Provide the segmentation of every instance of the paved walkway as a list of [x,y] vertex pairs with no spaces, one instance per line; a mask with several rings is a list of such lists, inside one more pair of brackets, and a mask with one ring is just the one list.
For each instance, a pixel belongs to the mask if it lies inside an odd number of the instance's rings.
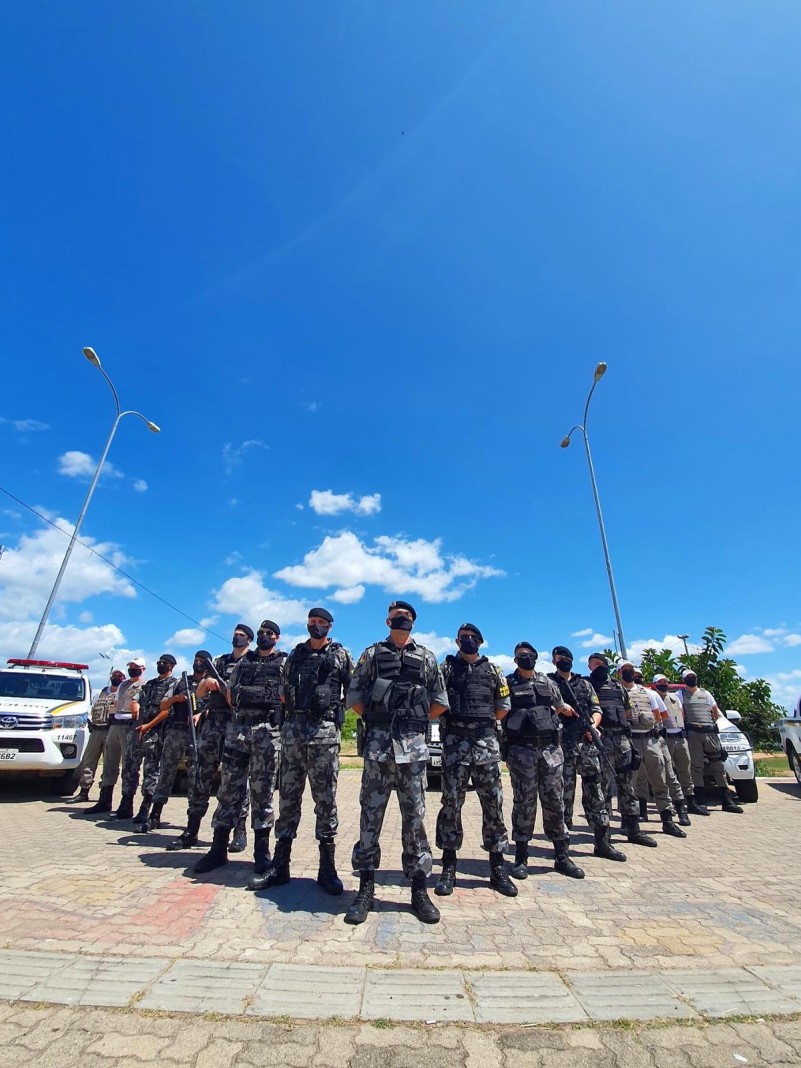
[[[270,1017],[280,1016],[497,1025],[681,1018],[685,1020],[801,1012],[801,913],[797,906],[801,864],[795,842],[801,792],[793,783],[761,781],[759,802],[739,817],[720,813],[695,818],[684,842],[657,833],[658,850],[629,847],[625,866],[595,859],[587,830],[574,834],[575,854],[588,876],[579,883],[553,873],[549,847],[532,846],[531,875],[512,902],[490,891],[479,849],[480,813],[474,794],[468,797],[465,858],[454,897],[439,902],[444,917],[438,926],[422,927],[408,911],[408,888],[396,870],[400,823],[395,808],[388,811],[378,910],[359,928],[341,922],[350,895],[329,899],[315,885],[316,851],[305,816],[293,859],[293,880],[288,886],[256,896],[245,891],[250,862],[239,858],[211,876],[196,880],[188,867],[202,852],[166,853],[163,847],[182,825],[185,799],[173,798],[165,813],[174,826],[144,838],[113,822],[80,817],[82,807],[40,800],[34,786],[0,786],[0,997],[12,1000]],[[340,783],[341,861],[345,870],[357,823],[358,772],[344,771]],[[431,793],[429,827],[432,831],[438,798]],[[347,891],[356,889],[356,877],[344,870]]]

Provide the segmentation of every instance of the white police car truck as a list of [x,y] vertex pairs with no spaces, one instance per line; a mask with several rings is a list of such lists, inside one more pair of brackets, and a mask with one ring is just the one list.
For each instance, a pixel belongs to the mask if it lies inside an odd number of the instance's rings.
[[739,800],[744,803],[753,803],[758,801],[758,790],[751,742],[738,726],[742,718],[738,710],[728,709],[716,722],[722,747],[727,756],[724,766],[724,771],[735,789]]
[[92,700],[86,664],[17,659],[9,659],[5,669],[0,670],[0,775],[32,774],[57,778],[60,791],[72,793],[78,788],[81,761],[88,739],[88,723]]

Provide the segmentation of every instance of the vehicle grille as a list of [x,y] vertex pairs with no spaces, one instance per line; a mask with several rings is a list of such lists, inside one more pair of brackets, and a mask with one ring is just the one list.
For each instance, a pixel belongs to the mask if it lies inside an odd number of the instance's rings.
[[12,749],[17,750],[22,753],[43,753],[45,750],[44,742],[40,739],[35,739],[21,738],[17,739],[5,737],[0,737],[0,749]]
[[17,721],[16,729],[25,730],[47,730],[51,729],[51,717],[43,717],[39,715],[31,714],[22,714],[14,712],[12,713],[0,713],[0,716],[5,715],[13,716]]

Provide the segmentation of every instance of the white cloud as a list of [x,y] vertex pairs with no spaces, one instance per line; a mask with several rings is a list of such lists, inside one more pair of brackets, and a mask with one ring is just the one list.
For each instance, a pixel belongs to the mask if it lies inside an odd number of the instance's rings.
[[298,600],[288,599],[281,594],[265,587],[263,583],[263,573],[251,569],[243,576],[228,578],[215,593],[212,606],[214,610],[239,617],[246,622],[253,620],[257,622],[264,618],[274,619],[282,627],[288,624],[306,622],[310,605]]
[[243,560],[243,556],[238,550],[234,550],[224,558],[223,563],[226,566],[234,566],[238,564]]
[[444,637],[439,635],[434,632],[419,632],[413,631],[415,640],[433,652],[439,661],[448,653],[456,653],[457,648],[453,637]]
[[[581,634],[589,636],[580,642],[581,648],[597,650],[613,646],[614,640],[612,636],[604,635],[598,632],[594,632],[589,628]],[[573,638],[580,635],[572,634]]]
[[49,429],[50,425],[35,419],[25,419],[9,420],[5,418],[0,418],[0,423],[5,424],[9,424],[18,432],[24,434],[32,432],[41,432]]
[[148,490],[148,484],[145,480],[141,479],[135,479],[133,483],[133,488],[135,492],[143,493]]
[[252,439],[242,442],[240,445],[236,446],[229,442],[224,444],[222,451],[222,456],[226,474],[231,474],[236,467],[240,465],[246,453],[254,449],[269,450],[269,446],[262,441],[257,439]]
[[339,603],[346,604],[351,604],[356,603],[363,598],[365,591],[365,585],[357,585],[357,586],[339,589],[330,595],[330,599]]
[[[667,648],[671,650],[672,654],[680,659],[684,654],[684,642],[677,635],[667,634],[661,639],[652,638],[646,639],[637,639],[628,645],[627,650],[628,658],[636,664],[640,661],[646,648],[653,648],[660,650]],[[688,642],[687,648],[690,653],[700,652],[701,648],[699,644]]]
[[781,640],[783,645],[787,647],[795,647],[801,644],[801,634],[796,633],[792,633],[783,636]]
[[765,677],[765,681],[771,686],[772,700],[790,710],[794,709],[801,693],[801,669],[796,669],[788,672],[779,672]]
[[306,402],[302,405],[306,411],[313,414],[320,410],[322,406],[322,403],[317,401],[312,401],[310,402]]
[[761,633],[768,638],[780,637],[786,633],[786,628],[782,627],[777,628],[769,628],[761,629]]
[[[70,450],[58,457],[58,473],[67,477],[90,480],[93,476],[97,466],[97,462],[90,454],[77,450]],[[103,465],[102,477],[120,478],[124,477],[122,472],[107,461]]]
[[238,507],[242,503],[240,498],[233,497],[229,499],[229,506],[233,509]]
[[571,637],[585,637],[593,634],[593,629],[588,627],[571,633]]
[[[21,536],[17,544],[6,548],[0,569],[0,618],[17,619],[39,616],[43,609],[68,545],[68,536],[61,531],[73,531],[72,523],[62,518],[54,520],[62,530],[51,527]],[[76,543],[59,591],[58,603],[78,603],[98,594],[107,593],[133,598],[137,595],[132,584],[92,552],[92,547],[110,559],[116,566],[123,567],[129,561],[116,544],[109,542],[98,542],[83,534],[81,539],[89,548]]]
[[[65,626],[49,623],[45,629],[37,653],[37,658],[88,664],[92,670],[89,677],[99,676],[104,685],[113,662],[121,667],[125,662],[120,656],[119,649],[124,645],[125,637],[116,625],[108,624],[83,628],[71,625]],[[4,663],[8,657],[26,656],[36,629],[36,621],[7,620],[0,623],[0,662]],[[111,655],[111,660],[106,659],[100,654]],[[140,654],[131,652],[127,656]]]
[[317,515],[335,515],[347,512],[352,512],[358,515],[369,516],[381,511],[381,494],[377,493],[356,498],[351,494],[337,494],[330,490],[312,490],[309,501],[309,506]]
[[753,634],[744,634],[728,645],[725,651],[727,657],[771,652],[774,650],[774,646],[762,636]]
[[84,611],[79,614],[78,618],[80,623],[84,625],[88,625],[94,622],[93,614],[88,611]]
[[416,593],[426,601],[434,603],[455,601],[482,578],[501,576],[503,572],[491,567],[480,565],[461,555],[443,556],[441,552],[441,538],[431,542],[421,539],[410,541],[400,537],[380,536],[370,547],[350,531],[334,536],[327,536],[319,546],[305,555],[302,564],[285,567],[275,573],[275,577],[295,586],[323,589],[330,587],[348,588],[363,584],[376,585],[393,594]]
[[205,631],[199,628],[189,628],[182,628],[178,630],[165,641],[167,646],[175,645],[181,647],[200,646],[208,639]]
[[[505,675],[511,674],[515,669],[516,665],[513,657],[506,654],[500,654],[494,655],[488,652],[486,654],[491,662],[499,666]],[[540,666],[538,661],[537,669],[541,671],[546,670]]]

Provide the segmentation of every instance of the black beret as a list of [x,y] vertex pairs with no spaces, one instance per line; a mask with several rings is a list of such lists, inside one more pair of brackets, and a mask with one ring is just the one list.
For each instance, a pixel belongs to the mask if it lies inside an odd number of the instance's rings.
[[416,621],[416,611],[410,603],[402,600],[395,600],[388,606],[388,614],[397,609],[404,609],[410,612],[413,621]]
[[482,634],[478,627],[470,623],[462,623],[458,629],[457,634],[462,631],[468,631],[474,633],[478,638],[480,643],[483,643],[484,639]]
[[573,659],[573,655],[570,649],[564,646],[556,646],[552,651],[552,657],[554,658],[558,656],[568,658],[572,661]]
[[234,631],[239,630],[246,634],[251,642],[254,637],[254,632],[250,627],[245,624],[240,622],[235,626]]
[[321,607],[315,607],[310,610],[308,614],[308,618],[315,616],[324,619],[331,625],[334,621],[334,617],[329,611]]
[[196,652],[194,656],[195,659],[205,660],[212,661],[213,659],[212,654],[206,650],[201,649]]
[[264,620],[260,625],[260,629],[267,630],[272,630],[276,635],[280,635],[280,628],[276,622],[269,620]]
[[525,648],[529,650],[534,654],[535,658],[538,657],[538,652],[532,644],[526,641],[523,641],[516,644],[515,648],[515,652],[521,648]]
[[587,661],[595,659],[602,661],[608,667],[608,661],[606,657],[603,653],[595,652],[590,654]]
[[177,662],[175,657],[172,654],[166,653],[158,657],[158,661],[169,663],[170,665],[175,666]]

